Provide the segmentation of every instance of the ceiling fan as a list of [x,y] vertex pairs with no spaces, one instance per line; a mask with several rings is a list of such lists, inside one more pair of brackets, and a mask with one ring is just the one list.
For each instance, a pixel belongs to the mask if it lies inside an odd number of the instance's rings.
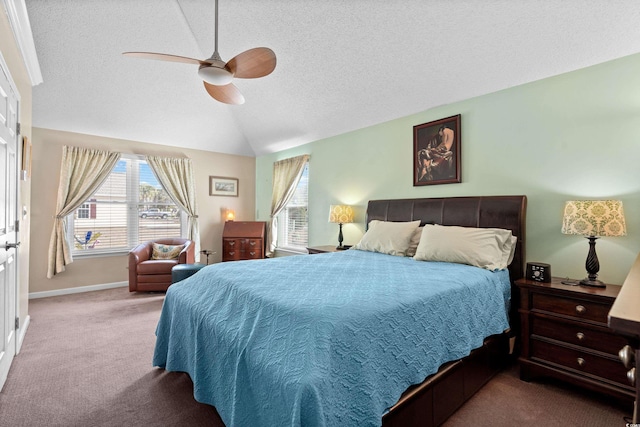
[[203,80],[204,86],[209,95],[218,101],[229,104],[243,104],[245,99],[238,89],[232,82],[234,78],[242,78],[246,79],[263,77],[268,75],[276,68],[276,55],[271,49],[264,47],[253,48],[243,52],[234,57],[226,63],[222,60],[218,52],[218,0],[215,0],[215,47],[211,58],[201,60],[176,55],[146,52],[124,52],[123,55],[141,58],[194,64],[199,65],[198,74]]

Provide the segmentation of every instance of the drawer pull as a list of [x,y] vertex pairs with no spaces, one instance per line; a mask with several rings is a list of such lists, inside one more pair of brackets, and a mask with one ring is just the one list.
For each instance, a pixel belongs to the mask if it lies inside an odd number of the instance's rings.
[[635,386],[636,382],[636,377],[635,372],[636,374],[636,368],[634,367],[627,372],[627,378],[629,382],[632,386]]
[[235,241],[230,241],[227,243],[231,246],[235,245]]
[[577,305],[575,309],[578,314],[582,314],[586,313],[587,309],[582,305]]
[[254,252],[250,252],[251,257],[252,256],[255,256],[256,253]]
[[626,368],[631,368],[634,366],[635,362],[635,356],[634,351],[632,347],[628,345],[625,345],[618,353],[619,357],[623,364]]
[[257,243],[254,241],[250,241],[249,244],[253,246]]
[[576,335],[577,339],[580,341],[584,340],[585,336],[584,333],[580,332],[579,331]]
[[230,251],[229,254],[231,256],[233,256],[235,253],[235,251]]
[[584,367],[586,363],[586,362],[583,358],[579,358],[578,357],[577,362],[580,367]]

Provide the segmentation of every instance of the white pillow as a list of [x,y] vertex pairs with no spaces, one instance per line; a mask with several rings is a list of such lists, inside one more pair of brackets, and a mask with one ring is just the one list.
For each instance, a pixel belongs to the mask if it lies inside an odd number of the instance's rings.
[[418,227],[413,233],[410,239],[410,240],[408,248],[406,252],[406,256],[412,257],[415,255],[421,236],[423,229],[423,227]]
[[352,248],[366,251],[377,252],[393,255],[404,256],[408,248],[411,237],[420,224],[420,220],[409,222],[389,222],[376,220],[372,220],[369,224],[369,228],[360,241]]
[[414,259],[428,261],[439,261],[466,264],[490,270],[497,270],[506,269],[512,260],[514,255],[517,238],[513,236],[510,230],[491,228],[480,228],[432,225],[426,225],[423,230],[421,238]]

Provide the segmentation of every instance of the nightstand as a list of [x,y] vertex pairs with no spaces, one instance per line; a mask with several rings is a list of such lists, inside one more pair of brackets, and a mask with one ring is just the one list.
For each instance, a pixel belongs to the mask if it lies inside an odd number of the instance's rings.
[[528,381],[539,375],[556,378],[590,390],[607,394],[621,400],[632,403],[635,396],[635,389],[629,385],[626,375],[626,369],[618,358],[618,351],[629,342],[626,338],[616,334],[607,326],[607,316],[621,286],[607,284],[606,288],[592,288],[562,284],[560,278],[553,278],[550,284],[521,279],[515,282],[520,289],[521,353],[519,359],[521,380]]
[[[331,252],[340,252],[344,250],[338,250],[335,245],[325,245],[321,246],[307,247],[308,253],[311,254],[317,254]],[[345,246],[345,250],[351,247],[352,246]]]

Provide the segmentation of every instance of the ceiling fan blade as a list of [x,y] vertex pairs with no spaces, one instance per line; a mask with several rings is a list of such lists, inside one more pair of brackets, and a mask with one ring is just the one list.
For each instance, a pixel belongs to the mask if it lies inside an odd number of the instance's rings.
[[240,92],[236,86],[231,83],[227,85],[222,86],[218,86],[212,85],[206,82],[203,82],[206,90],[210,96],[219,101],[223,103],[239,105],[245,102],[244,96]]
[[123,55],[133,57],[148,59],[167,61],[173,62],[188,63],[199,65],[206,64],[210,64],[210,62],[206,60],[200,60],[192,58],[174,55],[168,54],[155,53],[147,52],[124,52]]
[[263,77],[273,72],[276,66],[276,55],[271,49],[263,47],[258,47],[242,52],[227,62],[227,68],[233,73],[235,78],[256,78]]

